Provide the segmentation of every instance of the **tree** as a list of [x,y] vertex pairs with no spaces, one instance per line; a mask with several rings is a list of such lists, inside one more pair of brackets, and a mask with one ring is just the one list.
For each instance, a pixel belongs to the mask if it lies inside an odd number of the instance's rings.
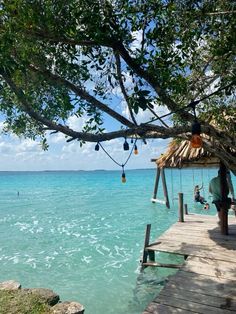
[[[204,134],[204,147],[225,161],[226,165],[236,164],[235,87],[235,38],[236,10],[234,2],[218,0],[214,1],[174,0],[70,0],[66,1],[60,0],[10,0],[1,2],[0,10],[0,82],[1,86],[0,99],[0,109],[5,118],[5,131],[32,138],[41,137],[45,149],[46,147],[45,132],[62,132],[67,137],[67,141],[78,140],[82,143],[87,142],[101,142],[121,137],[150,138],[173,138],[189,139],[191,134],[191,125],[197,116]],[[85,117],[86,122],[81,130],[73,130],[67,126],[67,119],[72,116]],[[117,130],[105,131],[104,122],[109,117],[118,123]],[[165,107],[169,112],[168,121],[157,115],[158,107]],[[143,111],[150,111],[150,118],[146,121],[138,122],[137,115]]]

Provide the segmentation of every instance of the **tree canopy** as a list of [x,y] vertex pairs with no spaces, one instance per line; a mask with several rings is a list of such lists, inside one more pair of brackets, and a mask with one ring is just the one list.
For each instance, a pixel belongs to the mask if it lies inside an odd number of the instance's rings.
[[[81,0],[2,0],[0,6],[0,110],[4,118],[4,131],[35,139],[40,137],[45,148],[47,147],[45,136],[46,132],[62,132],[68,141],[77,140],[81,143],[88,142],[101,142],[121,137],[156,138],[172,138],[189,139],[191,134],[191,125],[197,116],[204,134],[204,147],[225,161],[226,165],[236,164],[235,86],[236,82],[235,60],[236,44],[236,5],[234,1],[214,0]],[[83,127],[78,130],[72,129],[67,125],[68,118],[73,116],[84,121]],[[104,123],[109,118],[116,122],[117,129],[109,131]],[[169,113],[168,120],[158,114],[160,108],[165,108]],[[140,122],[138,116],[143,112],[149,112],[148,118]]]

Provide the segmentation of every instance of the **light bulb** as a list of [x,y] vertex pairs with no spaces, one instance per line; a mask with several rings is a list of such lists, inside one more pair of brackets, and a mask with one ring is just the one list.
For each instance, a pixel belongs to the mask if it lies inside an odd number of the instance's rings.
[[125,141],[123,145],[123,149],[126,151],[129,150],[129,145],[127,141],[126,142],[126,138]]
[[126,178],[125,173],[122,173],[122,183],[126,183]]
[[201,148],[202,146],[202,140],[200,135],[196,134],[195,134],[193,135],[192,136],[190,141],[191,143],[191,147],[194,148]]

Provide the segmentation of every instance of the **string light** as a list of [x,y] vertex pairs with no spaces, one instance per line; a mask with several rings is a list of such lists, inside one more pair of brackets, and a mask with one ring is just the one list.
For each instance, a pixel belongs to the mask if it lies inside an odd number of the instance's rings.
[[[192,125],[192,136],[190,141],[191,143],[191,147],[195,148],[199,148],[202,147],[202,140],[200,135],[201,133],[201,126],[197,119],[196,114],[195,108],[199,103],[215,94],[219,93],[222,90],[226,89],[226,87],[229,87],[235,83],[233,82],[227,86],[223,87],[212,93],[198,100],[192,101],[187,106],[180,108],[175,111],[170,112],[159,117],[146,122],[145,124],[148,124],[149,122],[153,122],[173,114],[183,111],[187,109],[192,108],[194,112],[195,121]],[[98,151],[100,146],[110,159],[114,161],[118,166],[122,167],[122,182],[124,183],[126,182],[126,178],[124,170],[124,166],[126,165],[130,158],[133,151],[134,149],[134,154],[138,154],[137,145],[136,146],[137,139],[137,137],[134,142],[134,144],[128,157],[125,163],[123,164],[118,163],[104,148],[101,143],[98,142],[95,147],[95,151]],[[125,137],[125,141],[123,145],[124,150],[129,150],[129,145]],[[146,139],[143,138],[143,143],[147,145]],[[131,139],[131,144],[133,144],[133,139]]]
[[126,176],[124,170],[124,165],[122,165],[122,175],[121,179],[122,183],[126,183]]
[[129,145],[125,137],[125,141],[123,145],[123,149],[126,151],[130,150],[129,149]]
[[[122,168],[122,183],[125,183],[126,181],[126,177],[124,169],[125,166],[128,162],[136,146],[137,149],[136,141],[137,143],[137,137],[134,141],[134,143],[130,152],[124,164],[121,164],[112,157],[106,150],[100,142],[99,141],[95,147],[98,145],[99,145],[99,146],[112,161]],[[126,139],[125,140],[127,143]]]
[[201,136],[197,134],[193,134],[190,141],[191,143],[191,147],[194,148],[201,148],[202,146],[202,141]]

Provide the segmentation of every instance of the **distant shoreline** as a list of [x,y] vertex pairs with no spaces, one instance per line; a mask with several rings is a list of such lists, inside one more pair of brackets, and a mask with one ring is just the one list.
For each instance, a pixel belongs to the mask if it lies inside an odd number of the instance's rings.
[[[0,173],[18,173],[16,172],[23,173],[27,173],[25,172],[33,173],[58,172],[108,172],[112,171],[116,172],[120,172],[120,169],[96,169],[94,170],[0,170]],[[153,167],[155,168],[151,167],[153,168],[143,168],[129,169],[124,170],[126,171],[149,170],[154,170],[157,168]]]

